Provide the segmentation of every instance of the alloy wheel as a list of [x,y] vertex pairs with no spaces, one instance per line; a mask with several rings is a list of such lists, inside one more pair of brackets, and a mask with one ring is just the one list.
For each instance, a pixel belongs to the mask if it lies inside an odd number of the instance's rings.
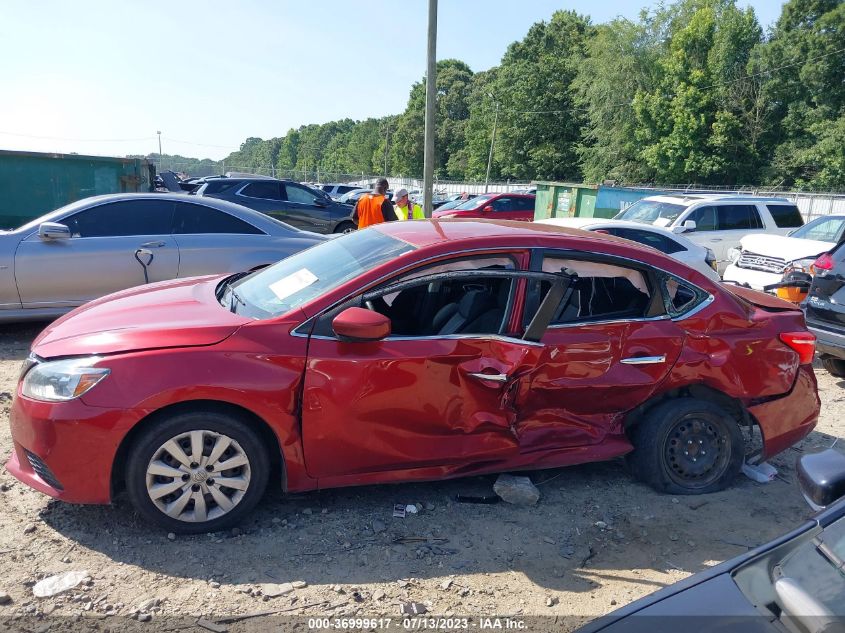
[[172,437],[155,451],[146,468],[146,489],[151,500],[162,513],[176,520],[187,522],[204,522],[216,519],[230,512],[242,499],[249,488],[251,479],[251,470],[249,458],[238,442],[224,434],[208,430],[192,430]]

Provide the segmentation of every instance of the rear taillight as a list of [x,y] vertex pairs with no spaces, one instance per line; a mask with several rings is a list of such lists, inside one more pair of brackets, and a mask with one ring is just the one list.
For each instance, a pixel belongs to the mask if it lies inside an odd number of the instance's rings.
[[802,332],[795,332],[781,333],[779,336],[780,340],[792,349],[798,354],[800,364],[808,364],[812,363],[815,352],[816,337],[810,332],[804,331]]
[[813,264],[813,267],[817,270],[825,270],[825,271],[833,269],[834,265],[833,259],[829,253],[824,253],[817,258]]

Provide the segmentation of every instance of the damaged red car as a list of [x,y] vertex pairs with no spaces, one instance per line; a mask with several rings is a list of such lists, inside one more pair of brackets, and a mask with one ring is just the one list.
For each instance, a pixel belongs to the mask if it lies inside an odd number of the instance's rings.
[[635,477],[671,494],[708,493],[728,486],[744,462],[766,459],[803,438],[815,426],[820,405],[812,366],[814,342],[797,307],[764,294],[721,285],[657,251],[610,236],[518,222],[434,221],[383,224],[328,241],[253,274],[169,281],[131,289],[88,303],[50,325],[35,341],[23,369],[10,414],[15,449],[6,468],[21,481],[53,497],[75,503],[107,503],[123,488],[141,515],[173,532],[208,532],[233,524],[258,503],[268,482],[289,491],[389,482],[430,480],[504,471],[549,468],[626,456]]

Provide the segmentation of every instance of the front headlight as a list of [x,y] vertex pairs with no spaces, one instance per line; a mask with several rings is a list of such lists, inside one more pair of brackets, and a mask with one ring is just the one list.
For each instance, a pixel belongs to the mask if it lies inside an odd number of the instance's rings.
[[739,259],[741,255],[741,249],[734,248],[730,248],[727,252],[727,258],[732,264],[736,264]]
[[37,400],[52,402],[72,400],[81,396],[95,386],[110,373],[110,369],[94,367],[99,358],[97,356],[40,363],[32,367],[24,376],[21,391],[24,396]]
[[816,258],[804,258],[789,262],[785,268],[785,273],[793,271],[803,272],[812,274],[811,267],[814,262],[815,262]]

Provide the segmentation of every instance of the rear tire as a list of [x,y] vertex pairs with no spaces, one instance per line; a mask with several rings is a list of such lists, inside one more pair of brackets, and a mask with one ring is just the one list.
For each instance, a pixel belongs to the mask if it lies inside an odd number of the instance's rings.
[[356,227],[354,223],[350,221],[346,221],[338,224],[335,228],[333,232],[336,233],[351,233],[355,231]]
[[823,367],[833,376],[841,378],[845,377],[845,360],[829,356],[821,358]]
[[145,519],[171,532],[189,534],[218,531],[236,524],[257,505],[265,491],[270,469],[269,457],[258,435],[242,418],[211,410],[176,414],[158,421],[139,436],[130,448],[125,474],[127,492],[132,504]]
[[680,398],[663,402],[649,411],[631,433],[634,450],[628,457],[634,476],[661,492],[672,494],[704,494],[724,489],[732,482],[740,471],[744,457],[744,442],[741,431],[733,417],[720,407],[710,402],[691,398]]

